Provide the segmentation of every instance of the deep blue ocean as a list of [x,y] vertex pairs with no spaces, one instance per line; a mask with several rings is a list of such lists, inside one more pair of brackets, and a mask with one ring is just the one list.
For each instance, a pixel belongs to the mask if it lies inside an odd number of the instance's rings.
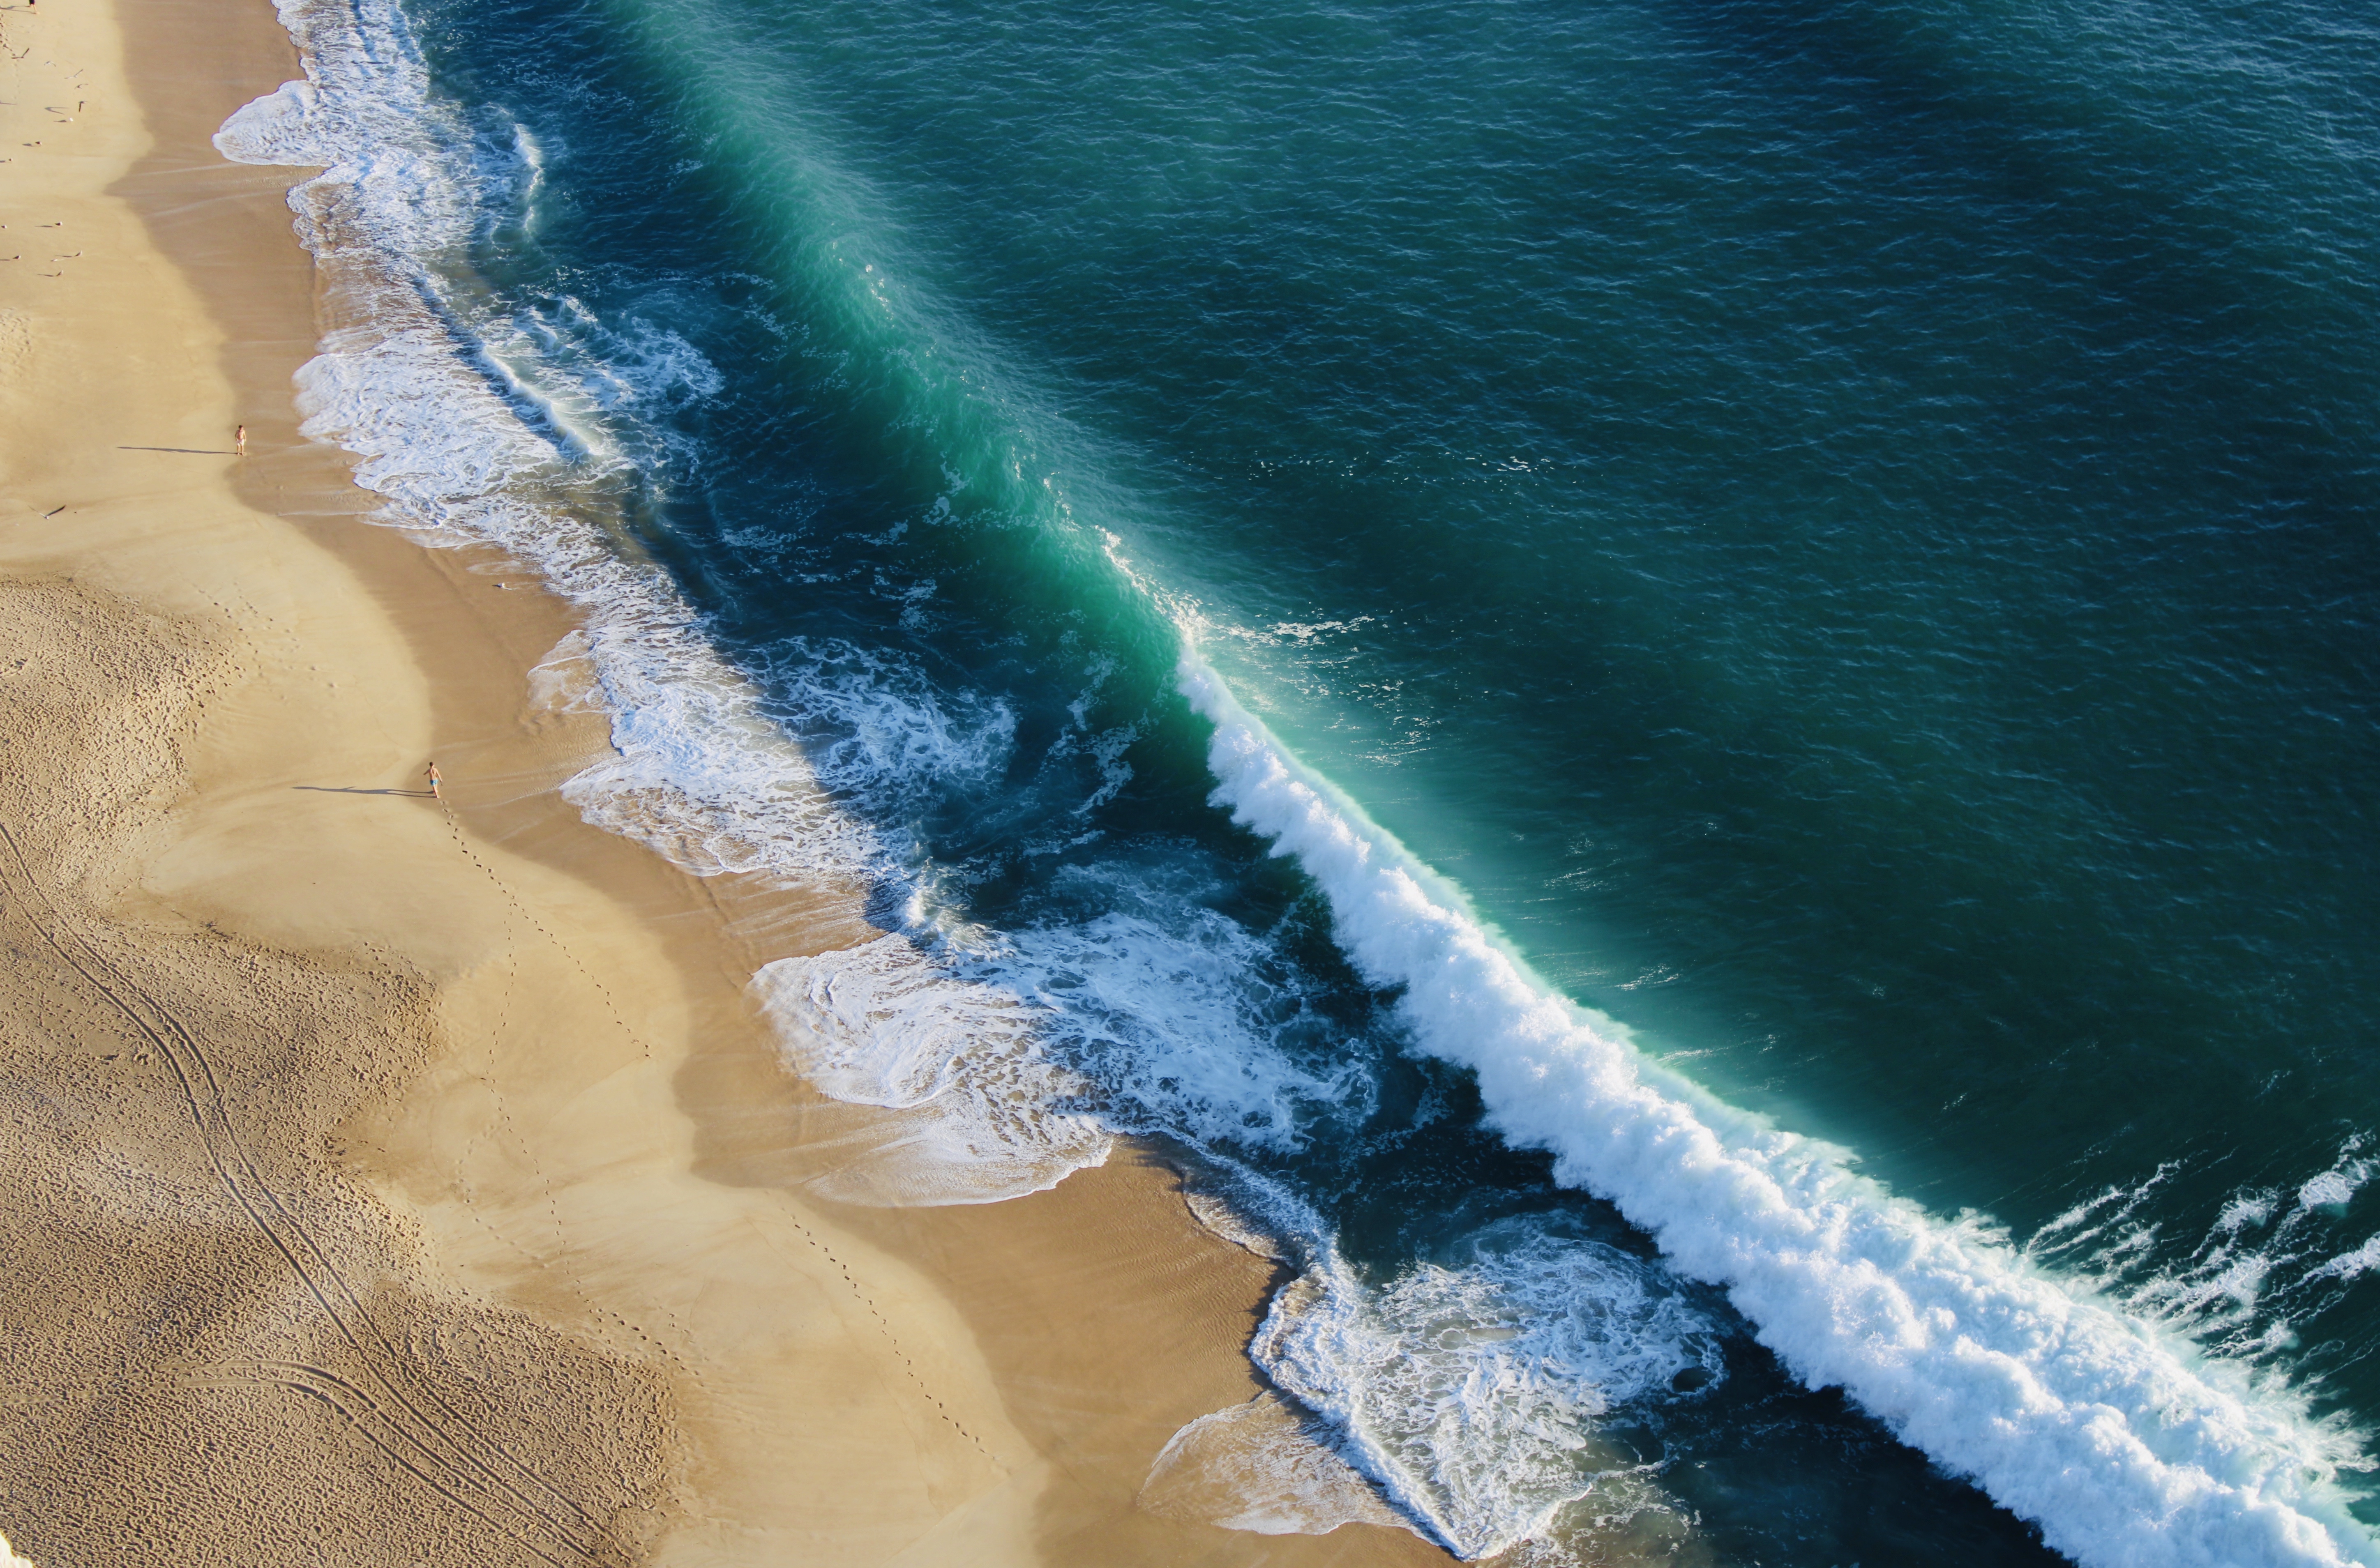
[[292,198],[341,307],[300,404],[426,541],[491,540],[546,573],[589,624],[543,671],[554,692],[610,712],[619,754],[570,787],[582,810],[689,864],[848,880],[883,938],[758,976],[794,1069],[905,1130],[822,1192],[847,1201],[988,1201],[1061,1179],[1126,1133],[1156,1139],[1305,1276],[1251,1351],[1366,1485],[1459,1556],[1755,1565],[2379,1563],[2366,1427],[2380,1415],[2380,20],[2344,0],[1831,0],[983,5],[911,0],[286,0],[313,76],[226,127],[235,157],[332,165]]

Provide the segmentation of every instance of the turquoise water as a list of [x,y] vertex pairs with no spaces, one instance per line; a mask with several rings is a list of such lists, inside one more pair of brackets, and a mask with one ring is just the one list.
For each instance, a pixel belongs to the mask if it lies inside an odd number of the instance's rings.
[[[549,564],[568,589],[676,639],[597,667],[633,778],[583,790],[590,816],[732,862],[863,874],[888,943],[863,964],[787,969],[772,983],[828,1090],[963,1126],[993,1195],[1060,1176],[1104,1130],[1162,1137],[1330,1285],[1329,1310],[1256,1349],[1416,1526],[1461,1551],[1635,1552],[1719,1563],[2373,1562],[2360,1426],[2380,1411],[2378,1150],[2374,670],[2380,30],[2348,5],[1876,4],[971,6],[636,0],[565,6],[414,0],[400,12],[290,12],[300,36],[367,38],[337,125],[362,220],[317,244],[374,245],[410,289],[413,360],[333,352],[309,390],[321,432],[371,456],[407,517],[536,551],[595,513],[666,579],[630,597],[575,543]],[[1626,1062],[1825,1215],[1862,1270],[1805,1278],[1744,1193],[1626,1119],[1609,1075],[1559,1095],[1521,1043],[1564,1030]],[[766,726],[701,730],[684,693],[736,681]],[[1313,788],[1293,802],[1231,765],[1235,738]],[[968,1075],[1040,1097],[990,1131]],[[2039,1282],[2116,1326],[2044,1331]],[[837,805],[821,825],[775,794],[805,768]],[[2046,1379],[2038,1399],[1973,1370],[1987,1353]],[[929,1014],[1008,1052],[920,1045]],[[1961,1248],[1978,1260],[1955,1287],[1905,1283]],[[1307,804],[1374,849],[1334,862]],[[426,387],[453,401],[418,427],[392,411]],[[2135,1333],[2172,1365],[2111,1373]],[[1366,904],[1394,866],[1422,903]]]

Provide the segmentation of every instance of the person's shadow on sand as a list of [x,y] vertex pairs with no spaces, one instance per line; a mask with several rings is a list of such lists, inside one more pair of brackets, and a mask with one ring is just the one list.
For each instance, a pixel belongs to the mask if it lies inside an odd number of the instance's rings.
[[295,790],[431,799],[435,797],[431,790],[394,788],[374,788],[300,785],[290,787]]

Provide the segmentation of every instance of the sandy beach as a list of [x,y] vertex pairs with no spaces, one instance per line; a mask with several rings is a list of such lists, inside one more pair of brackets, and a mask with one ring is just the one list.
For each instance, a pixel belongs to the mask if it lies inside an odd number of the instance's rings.
[[0,1163],[12,1200],[0,1214],[0,1533],[40,1568],[131,1564],[1278,1564],[1443,1561],[1411,1533],[1361,1522],[1318,1537],[1221,1528],[1194,1483],[1143,1493],[1153,1461],[1184,1424],[1263,1394],[1244,1353],[1276,1271],[1198,1226],[1162,1162],[1133,1149],[1034,1198],[977,1208],[871,1208],[827,1202],[804,1186],[850,1122],[781,1068],[744,985],[760,962],[871,937],[845,894],[699,879],[581,823],[554,788],[608,743],[601,718],[539,706],[528,674],[571,630],[565,608],[492,554],[430,549],[371,524],[339,455],[298,436],[289,380],[318,336],[319,292],[283,202],[292,172],[230,165],[207,140],[227,113],[298,73],[287,39],[264,4],[126,0],[1,9],[8,142],[0,164]]

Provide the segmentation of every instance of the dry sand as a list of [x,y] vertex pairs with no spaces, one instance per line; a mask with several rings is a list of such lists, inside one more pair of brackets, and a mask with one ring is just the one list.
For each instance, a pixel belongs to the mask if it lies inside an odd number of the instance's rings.
[[[314,282],[281,201],[289,174],[225,164],[206,139],[231,108],[298,73],[287,42],[261,0],[60,0],[0,14],[0,1531],[40,1568],[164,1564],[1326,1564],[1445,1561],[1407,1532],[1362,1524],[1314,1538],[1219,1529],[1196,1476],[1135,1504],[1153,1459],[1185,1421],[1259,1394],[1244,1352],[1272,1269],[1196,1227],[1164,1166],[1135,1152],[1026,1200],[971,1209],[855,1209],[810,1194],[823,1133],[850,1128],[779,1068],[742,986],[759,961],[870,936],[844,897],[698,880],[579,822],[552,787],[607,742],[596,720],[536,709],[526,673],[570,628],[565,609],[495,559],[426,549],[370,524],[337,457],[297,438],[288,380],[315,338]],[[432,755],[448,781],[443,804],[420,790]]]

